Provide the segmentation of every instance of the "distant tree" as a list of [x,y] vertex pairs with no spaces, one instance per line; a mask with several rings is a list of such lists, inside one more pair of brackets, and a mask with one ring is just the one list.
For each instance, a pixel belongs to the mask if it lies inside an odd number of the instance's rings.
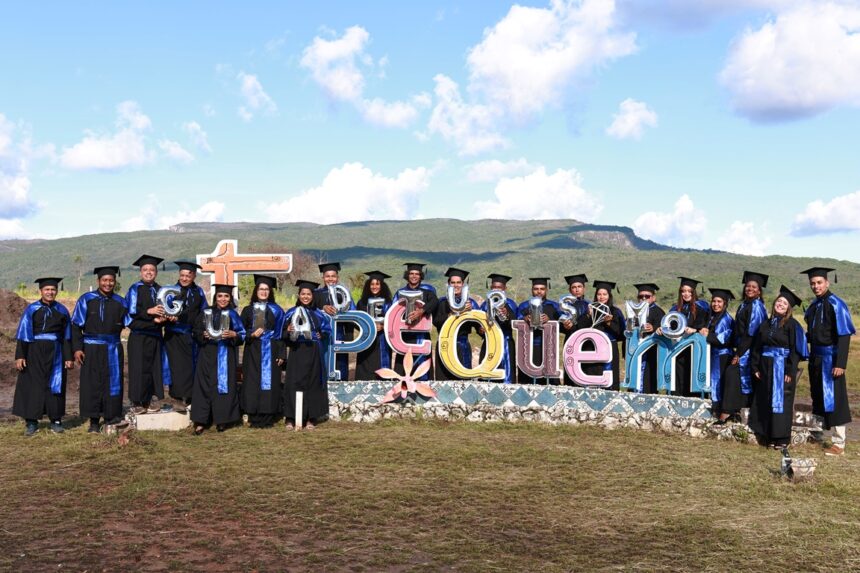
[[84,264],[85,262],[83,256],[77,253],[73,259],[74,264],[75,262],[77,273],[77,288],[76,293],[81,293],[81,288],[82,278],[84,270]]

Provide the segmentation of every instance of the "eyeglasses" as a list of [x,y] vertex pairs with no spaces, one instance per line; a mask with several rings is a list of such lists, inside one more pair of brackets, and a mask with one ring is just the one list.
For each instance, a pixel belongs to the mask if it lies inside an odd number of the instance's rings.
[[646,300],[652,298],[652,295],[648,294],[642,294],[638,295],[638,297],[639,300]]

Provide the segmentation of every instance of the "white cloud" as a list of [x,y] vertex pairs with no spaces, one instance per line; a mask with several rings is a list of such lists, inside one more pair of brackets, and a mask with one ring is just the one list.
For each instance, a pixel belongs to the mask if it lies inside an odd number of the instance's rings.
[[64,148],[60,157],[60,162],[64,167],[74,170],[114,170],[146,164],[154,159],[154,154],[147,149],[145,132],[151,129],[151,122],[148,116],[142,113],[138,104],[132,101],[124,101],[117,106],[116,132],[111,134],[98,134],[89,130],[82,141],[70,147]]
[[412,219],[416,215],[420,196],[429,186],[431,171],[426,168],[405,169],[391,179],[373,171],[356,161],[331,170],[319,186],[304,190],[298,195],[278,203],[261,206],[268,212],[269,220],[275,222],[310,222],[329,224],[350,221],[396,219]]
[[514,5],[503,19],[485,31],[482,41],[470,50],[467,59],[470,76],[470,92],[482,94],[490,104],[500,107],[515,119],[523,119],[540,112],[548,105],[560,105],[565,98],[565,93],[576,81],[589,75],[591,71],[615,59],[632,54],[636,51],[635,34],[616,31],[617,14],[614,0],[551,0],[548,8],[537,8]]
[[16,218],[12,219],[6,219],[0,218],[0,239],[23,239],[32,238],[33,234],[28,231],[24,228],[21,220]]
[[211,153],[212,149],[209,143],[207,134],[203,129],[200,124],[194,121],[190,121],[183,124],[182,128],[188,135],[193,145],[200,150],[207,153]]
[[766,233],[766,229],[762,228],[755,223],[743,221],[734,221],[718,240],[716,245],[718,249],[734,253],[755,256],[763,256],[766,250],[772,242],[769,236],[759,236],[759,232]]
[[178,163],[184,164],[188,164],[194,161],[194,156],[186,150],[177,142],[166,139],[159,141],[158,145],[166,157]]
[[500,117],[497,109],[482,105],[466,103],[461,96],[458,85],[446,76],[440,74],[434,77],[435,87],[436,103],[428,123],[428,134],[439,134],[444,139],[455,144],[460,155],[472,155],[509,146],[509,141],[496,130]]
[[820,199],[807,204],[806,208],[795,217],[791,232],[795,236],[805,236],[843,232],[860,231],[860,190],[852,193],[836,197],[826,203]]
[[273,114],[277,112],[277,106],[270,96],[267,94],[257,76],[240,71],[236,77],[240,85],[240,91],[245,103],[238,108],[238,113],[241,118],[246,121],[250,121],[256,113]]
[[213,222],[222,221],[225,208],[225,204],[217,201],[210,201],[195,209],[190,209],[186,206],[181,207],[182,210],[165,213],[163,208],[155,195],[147,196],[146,206],[137,216],[127,219],[121,223],[121,230],[127,232],[143,230],[165,229],[176,224],[186,222]]
[[498,160],[489,160],[475,163],[469,166],[467,173],[467,179],[471,182],[494,182],[504,177],[508,177],[527,174],[536,170],[540,166],[531,164],[524,157],[519,159],[505,162]]
[[695,207],[690,197],[684,193],[675,204],[672,212],[646,212],[639,216],[632,225],[636,234],[643,238],[674,246],[684,246],[698,242],[699,237],[706,229],[707,221],[704,213]]
[[4,233],[11,234],[14,227],[14,222],[17,218],[28,215],[35,210],[35,206],[30,197],[31,181],[29,175],[29,158],[32,152],[29,140],[25,135],[24,141],[18,141],[18,128],[0,112],[0,222],[3,226]]
[[494,190],[495,201],[479,201],[474,204],[475,216],[479,218],[531,220],[532,219],[553,219],[568,218],[586,222],[593,222],[603,209],[602,202],[582,188],[580,175],[575,169],[565,170],[560,169],[549,175],[543,166],[536,168],[532,173],[521,177],[505,178],[498,182]]
[[656,127],[658,122],[658,115],[644,103],[628,98],[620,103],[619,112],[613,115],[613,122],[606,130],[607,134],[618,139],[640,139],[643,133],[645,127]]
[[[367,123],[382,127],[404,128],[414,123],[418,116],[421,108],[429,107],[429,98],[425,93],[414,96],[407,101],[387,101],[381,98],[368,99],[364,97],[366,83],[365,74],[361,67],[374,68],[374,58],[364,50],[370,41],[370,34],[361,26],[352,26],[346,30],[342,36],[331,40],[317,37],[303,51],[300,65],[310,71],[313,79],[331,99],[352,104]],[[377,77],[384,79],[388,58],[384,56],[376,62]]]
[[851,3],[832,1],[804,1],[783,11],[756,30],[748,29],[734,42],[720,76],[721,83],[732,93],[732,104],[737,112],[754,120],[769,121],[807,117],[841,105],[860,106],[860,6]]

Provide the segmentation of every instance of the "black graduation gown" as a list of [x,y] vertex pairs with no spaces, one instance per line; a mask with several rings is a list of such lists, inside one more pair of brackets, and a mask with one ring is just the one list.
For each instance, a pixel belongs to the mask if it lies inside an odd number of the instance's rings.
[[[692,361],[692,348],[687,347],[677,355],[675,366],[675,385],[676,389],[675,394],[690,397],[700,397],[700,392],[692,392],[692,369],[691,365]],[[685,308],[679,312],[687,318],[687,327],[698,331],[706,326],[709,318],[710,310],[708,305],[702,301],[696,301],[696,313],[694,318],[691,310],[684,305]],[[678,310],[674,304],[671,311]]]
[[257,425],[270,425],[280,417],[282,406],[282,371],[276,360],[283,357],[283,342],[280,338],[281,319],[284,313],[277,304],[268,303],[266,308],[264,335],[271,337],[268,342],[270,349],[270,360],[268,369],[270,373],[270,389],[263,390],[261,384],[263,339],[250,336],[255,331],[253,305],[246,306],[242,311],[241,316],[246,333],[246,341],[244,346],[242,364],[243,378],[240,394],[241,410],[248,415],[251,423]]
[[[422,283],[420,287],[416,289],[421,291],[424,304],[423,311],[425,315],[430,316],[432,320],[438,305],[438,299],[435,290],[432,286]],[[403,333],[403,341],[410,343],[416,343],[430,338],[430,333],[417,335],[419,334]],[[392,367],[399,375],[405,375],[403,363],[403,356],[398,353],[394,353],[393,365]],[[413,356],[413,370],[420,364],[429,358],[429,356]],[[432,370],[419,379],[425,381],[433,378],[433,368]],[[413,290],[408,285],[398,290]]]
[[164,346],[167,354],[171,377],[171,384],[169,388],[169,394],[173,399],[191,401],[195,367],[197,358],[198,348],[192,334],[193,327],[199,314],[208,306],[203,290],[197,285],[193,283],[187,287],[182,287],[182,293],[181,297],[184,302],[182,310],[177,317],[177,321],[165,323],[164,334]]
[[[106,297],[98,291],[83,294],[79,299],[72,316],[72,352],[83,351],[85,356],[80,373],[80,395],[79,404],[81,416],[87,418],[103,417],[108,422],[118,421],[122,415],[124,376],[123,369],[124,351],[120,338],[127,316],[125,299],[116,294]],[[102,342],[108,342],[115,345],[118,370],[112,372],[110,356],[111,346]],[[117,392],[111,390],[112,376],[116,376]]]
[[[327,286],[323,286],[313,291],[313,306],[325,314],[323,307],[327,305],[333,305]],[[341,382],[349,380],[349,353],[339,353],[335,359],[335,366],[340,375]],[[345,340],[351,340],[354,336],[354,326],[350,324],[341,324],[337,326],[337,339],[342,341]],[[354,303],[350,303],[350,310],[356,309]]]
[[[612,384],[610,390],[620,390],[620,358],[626,323],[623,313],[619,308],[612,306],[611,311],[613,318],[610,322],[603,321],[593,328],[606,334],[611,342],[612,359],[611,363],[612,373]],[[605,365],[596,363],[583,364],[583,372],[590,375],[600,375],[605,369]],[[592,328],[592,317],[588,314],[579,317],[577,323],[577,330],[585,328]]]
[[[657,347],[652,347],[643,355],[642,363],[643,393],[656,394],[658,390],[657,363]],[[648,317],[646,322],[653,327],[652,333],[646,336],[653,336],[657,329],[660,327],[662,320],[666,313],[662,308],[655,303],[651,303],[649,307]],[[642,336],[641,329],[640,336]]]
[[[836,355],[832,357],[832,367],[846,369],[849,351],[851,334],[840,334],[836,318],[834,304],[841,305],[843,312],[847,312],[844,302],[828,292],[811,304],[806,313],[805,318],[807,325],[807,338],[811,348],[809,361],[810,387],[813,405],[813,413],[822,417],[825,429],[846,424],[852,420],[848,398],[846,378],[844,374],[833,379],[833,391],[834,407],[832,412],[826,412],[823,385],[823,367],[824,358],[815,351],[817,347],[836,347]],[[854,331],[848,314],[848,332]]]
[[[463,325],[460,329],[456,341],[457,350],[456,351],[459,359],[465,368],[472,368],[472,350],[469,340],[469,334],[476,331],[476,325],[472,322]],[[442,328],[452,312],[447,297],[442,297],[438,302],[433,318],[433,324],[439,334]],[[462,379],[449,371],[442,362],[440,353],[441,347],[437,339],[435,351],[436,355],[436,359],[435,380],[460,380]],[[470,298],[472,305],[472,310],[478,310],[479,306],[476,301]]]
[[[760,326],[751,349],[751,368],[754,373],[758,373],[760,377],[754,376],[754,390],[750,408],[749,426],[756,434],[765,438],[768,442],[786,446],[790,442],[793,418],[794,397],[797,384],[797,373],[800,357],[796,349],[796,335],[799,325],[795,319],[789,318],[785,325],[781,327],[771,319],[763,322]],[[772,400],[775,389],[773,374],[775,360],[784,361],[784,374],[791,377],[792,383],[783,383],[783,413],[773,413]],[[789,352],[786,357],[763,356],[767,347],[786,348]]]
[[[580,318],[588,314],[590,301],[583,297],[577,299],[575,305],[574,305],[577,310],[577,314],[576,319],[572,321],[571,328],[566,328],[561,321],[559,325],[560,333],[563,339],[562,347],[564,347],[569,337],[573,335],[576,331],[580,329]],[[565,369],[563,367],[563,376],[565,385],[576,385],[570,377]]]
[[[28,334],[23,337],[20,326],[16,346],[15,359],[25,359],[27,364],[24,370],[18,373],[14,396],[12,413],[26,420],[37,420],[46,414],[51,421],[61,420],[65,413],[66,371],[62,362],[72,360],[70,333],[70,317],[67,310],[59,303],[55,302],[49,306],[38,301],[31,304],[25,312],[26,319],[29,323]],[[58,393],[53,393],[52,385],[58,348],[60,353],[61,387]],[[48,335],[56,337],[58,341],[34,338],[30,336],[35,337]],[[32,338],[28,342],[22,338]]]
[[303,426],[309,421],[315,423],[328,417],[329,403],[327,383],[323,361],[322,343],[317,334],[323,337],[331,335],[331,322],[323,311],[309,307],[305,307],[311,323],[312,340],[305,340],[302,336],[294,341],[290,339],[290,334],[287,330],[297,307],[293,307],[284,316],[282,336],[286,353],[286,361],[285,384],[283,398],[283,410],[285,419],[289,422],[298,423],[296,415],[296,391],[303,391],[303,413],[301,422]]
[[[385,339],[384,329],[377,332],[372,345],[367,349],[357,354],[355,379],[359,381],[378,380],[382,379],[375,373],[379,368],[391,368],[391,350]],[[367,300],[361,298],[356,305],[359,311],[367,312],[368,307]],[[383,308],[385,313],[390,306],[390,303],[386,303]]]
[[[535,364],[540,364],[543,359],[543,339],[541,330],[536,330],[533,337],[532,354],[532,359]],[[528,383],[560,385],[560,378],[532,378],[520,370],[518,373],[520,383]],[[547,315],[549,321],[558,320],[560,313],[560,309],[555,301],[548,300],[544,300],[542,307],[542,313]],[[529,299],[520,304],[517,310],[519,319],[525,319],[529,312]]]
[[[707,326],[708,330],[707,340],[711,357],[711,397],[714,413],[727,411],[721,406],[727,393],[725,381],[727,369],[734,354],[734,340],[733,327],[734,321],[725,310],[718,314],[710,313]],[[714,382],[717,372],[719,373],[718,380]],[[718,383],[718,388],[715,392],[714,385]]]
[[158,305],[155,295],[161,286],[154,282],[150,286],[140,281],[133,284],[126,295],[131,321],[129,325],[130,332],[127,343],[128,363],[128,400],[136,405],[147,404],[155,397],[164,399],[162,363],[162,338],[161,325],[154,322],[155,318],[147,314],[148,310]]
[[[735,314],[735,347],[734,357],[740,358],[750,350],[760,325],[766,318],[767,312],[763,302],[758,299],[751,301],[744,301]],[[721,408],[723,412],[738,413],[741,409],[749,407],[752,396],[752,391],[745,394],[742,390],[741,370],[739,364],[727,366],[725,378],[725,387]]]
[[[195,424],[205,426],[212,424],[221,425],[237,422],[241,417],[236,379],[238,360],[238,347],[243,344],[245,333],[241,318],[234,310],[230,309],[231,320],[230,329],[237,332],[237,338],[222,340],[212,340],[204,337],[205,327],[205,316],[200,312],[195,323],[193,335],[199,346],[199,352],[192,393],[191,418]],[[226,373],[227,393],[218,393],[219,347],[226,349]],[[220,310],[216,308],[213,312],[213,328],[220,328]]]
[[[516,365],[516,355],[515,336],[512,325],[512,321],[517,319],[517,306],[514,300],[506,297],[505,307],[507,311],[507,317],[497,316],[497,325],[502,331],[505,346],[504,350],[505,354],[499,368],[506,370],[506,379],[501,379],[491,380],[492,382],[509,383],[518,383],[518,369]],[[482,343],[479,358],[482,362],[486,355],[486,342]],[[489,303],[486,299],[481,306],[481,311],[486,311]]]

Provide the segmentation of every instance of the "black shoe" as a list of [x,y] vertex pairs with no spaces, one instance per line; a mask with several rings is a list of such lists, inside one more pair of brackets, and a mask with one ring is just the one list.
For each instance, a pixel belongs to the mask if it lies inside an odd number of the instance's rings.
[[59,421],[55,421],[50,424],[50,429],[52,433],[59,434],[64,433],[65,429],[62,424],[61,421],[57,420]]
[[25,436],[30,437],[34,436],[38,430],[38,422],[27,422],[25,430]]
[[100,429],[100,427],[98,423],[90,423],[90,424],[87,431],[89,433],[99,433]]
[[217,432],[224,432],[227,428],[227,426],[223,424],[218,424],[216,427]]

